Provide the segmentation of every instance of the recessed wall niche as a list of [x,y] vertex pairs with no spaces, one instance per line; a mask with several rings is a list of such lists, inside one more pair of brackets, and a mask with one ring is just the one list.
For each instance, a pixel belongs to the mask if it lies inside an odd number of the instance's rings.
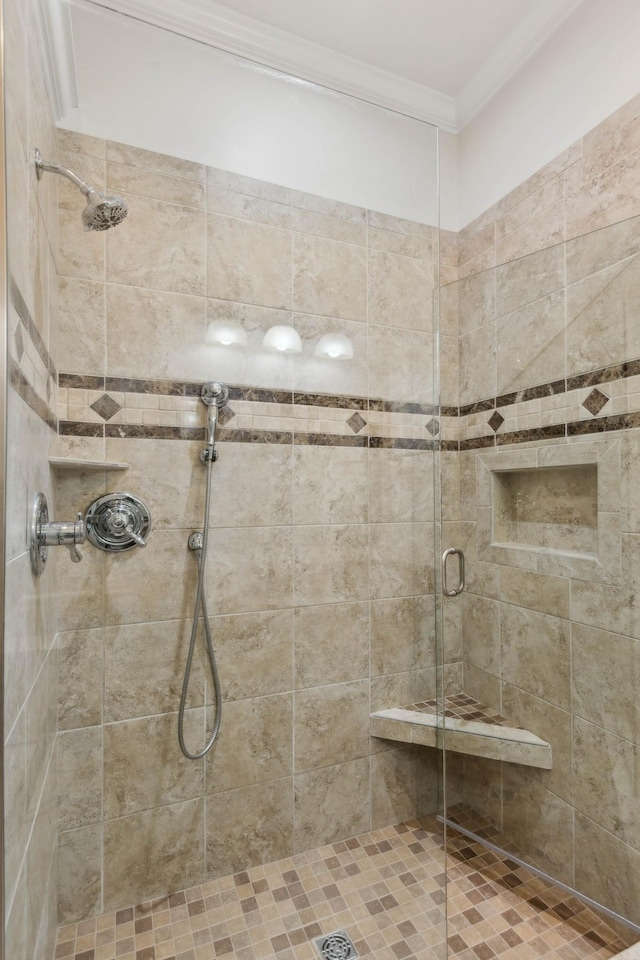
[[545,550],[553,550],[591,556],[596,556],[598,541],[597,518],[597,464],[580,464],[492,472],[493,523],[492,542],[505,545],[514,544]]
[[478,559],[489,562],[512,565],[546,574],[619,583],[621,563],[620,505],[620,444],[618,440],[598,440],[550,445],[478,455],[477,460],[477,485],[478,507],[477,537]]

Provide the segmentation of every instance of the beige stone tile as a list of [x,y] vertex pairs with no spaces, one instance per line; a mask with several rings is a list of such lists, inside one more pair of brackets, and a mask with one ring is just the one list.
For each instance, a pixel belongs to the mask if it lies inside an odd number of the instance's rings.
[[496,263],[501,264],[532,253],[543,248],[562,242],[565,238],[565,202],[563,198],[552,206],[535,215],[523,225],[517,228],[496,243]]
[[479,669],[498,675],[500,671],[500,610],[497,602],[465,592],[462,597],[462,630],[464,654],[466,660]]
[[292,217],[290,204],[276,202],[263,198],[251,196],[235,191],[230,191],[216,186],[210,183],[207,187],[207,209],[210,214],[218,214],[269,225],[290,230]]
[[101,880],[102,825],[93,824],[59,834],[58,905],[58,919],[60,923],[74,922],[100,913],[102,887]]
[[609,732],[632,742],[636,742],[640,723],[634,679],[638,668],[638,641],[574,623],[572,627],[572,660],[573,710],[576,715],[602,727]]
[[[366,323],[333,318],[294,314],[290,320],[302,339],[302,354],[290,358],[294,389],[306,392],[365,397],[368,391],[368,331]],[[349,360],[315,356],[315,350],[320,338],[329,332],[347,336],[352,343],[354,356]],[[345,419],[351,414],[345,410]]]
[[502,827],[502,808],[503,792],[502,788],[503,770],[507,765],[497,761],[485,758],[465,757],[464,766],[466,785],[466,794],[465,801],[482,816],[498,827]]
[[[496,323],[490,323],[460,338],[459,345],[459,401],[461,405],[496,395]],[[482,358],[482,362],[478,363],[478,358]]]
[[63,632],[59,635],[58,678],[58,726],[60,730],[92,726],[100,723],[102,719],[103,667],[103,644],[102,629],[95,630]]
[[199,183],[205,182],[205,169],[201,164],[171,156],[112,141],[106,141],[106,159],[112,163],[135,167],[165,176],[193,181]]
[[293,453],[293,487],[292,498],[294,523],[303,524],[355,523],[366,522],[368,514],[367,491],[367,450],[359,448],[310,446],[296,446]]
[[80,157],[91,157],[102,160],[106,159],[106,141],[101,138],[88,135],[74,131],[58,128],[57,133],[58,145],[60,152],[65,154],[69,158],[73,156]]
[[640,155],[640,151],[636,150],[623,159],[612,164],[603,171],[592,175],[585,171],[583,161],[577,165],[567,183],[566,210],[566,238],[574,238],[631,217],[639,216],[640,208],[637,186],[637,168]]
[[511,724],[528,730],[551,744],[553,757],[553,768],[549,770],[528,768],[527,774],[530,779],[535,780],[547,789],[569,803],[573,803],[572,754],[572,724],[575,720],[570,713],[554,707],[546,701],[530,695],[520,689],[509,684],[502,683],[502,711]]
[[[104,724],[104,819],[111,820],[202,796],[204,785],[204,764],[186,759],[180,751],[177,736],[177,713]],[[197,709],[186,712],[184,730],[185,740],[192,750],[199,750],[204,739],[204,710]]]
[[[399,233],[391,230],[370,226],[367,235],[367,240],[369,249],[413,258],[426,261],[433,261],[433,242],[431,238]],[[443,259],[442,240],[440,246],[441,261]],[[447,253],[451,254],[448,248]]]
[[204,800],[196,799],[106,822],[104,828],[104,909],[110,911],[142,900],[151,899],[201,882],[204,878]]
[[620,222],[590,232],[582,236],[566,242],[566,258],[567,283],[572,284],[589,276],[595,274],[640,252],[639,217],[632,217]]
[[293,242],[293,306],[295,310],[304,313],[363,321],[367,319],[366,252],[362,246],[342,243],[329,239],[294,233]]
[[640,147],[639,98],[635,96],[585,135],[583,139],[583,158],[586,171],[591,176],[602,172]]
[[247,347],[237,348],[207,342],[206,349],[208,377],[236,384],[240,383],[271,388],[284,388],[292,390],[294,382],[294,373],[298,368],[299,357],[263,350],[263,337],[270,327],[277,325],[298,325],[297,319],[293,320],[289,312],[248,304],[209,299],[207,303],[207,324],[219,321],[232,321],[241,325],[247,334]]
[[105,312],[104,285],[101,283],[72,278],[60,277],[58,293],[58,348],[59,362],[64,372],[83,374],[90,372],[93,376],[106,373]]
[[369,828],[370,778],[370,762],[367,757],[297,775],[294,780],[295,788],[294,813],[294,851],[299,852],[320,845],[334,842],[340,838],[354,836]]
[[[106,627],[104,634],[104,722],[110,722],[176,711],[178,706],[192,621],[170,621]],[[188,706],[194,707],[204,703],[204,671],[202,641],[200,636],[190,678]]]
[[25,752],[26,770],[27,816],[29,823],[34,819],[44,784],[52,746],[55,739],[55,712],[52,729],[49,697],[57,691],[50,689],[48,671],[44,663],[24,704],[25,716]]
[[7,907],[7,914],[4,934],[5,948],[17,960],[26,960],[28,947],[27,940],[28,935],[26,929],[26,871],[22,870],[21,881],[11,902]]
[[277,227],[215,215],[208,216],[207,268],[207,295],[216,299],[235,301],[283,309],[291,309],[291,243],[289,231]]
[[293,191],[283,186],[231,172],[212,167],[207,167],[206,172],[207,186],[231,191],[249,196],[263,199],[282,204],[291,204]]
[[[462,687],[467,695],[471,696],[479,702],[500,713],[502,708],[501,699],[501,686],[500,677],[480,669],[465,661],[463,665],[463,682]],[[452,689],[451,693],[461,692]]]
[[407,597],[405,598],[378,600],[371,603],[371,675],[395,674],[416,669],[434,668],[436,663],[434,602],[432,597]]
[[276,780],[290,775],[292,771],[292,694],[283,694],[225,703],[223,710],[223,718],[220,736],[207,758],[207,772],[206,789],[207,795],[224,792],[264,781]]
[[474,232],[473,232],[476,221],[469,225],[459,236],[459,265],[461,266],[470,262],[489,251],[493,251],[495,243],[495,225],[492,221]]
[[226,614],[286,608],[292,605],[292,591],[291,568],[292,544],[291,529],[284,527],[219,529],[216,538],[216,553],[218,561],[207,564],[206,580],[211,612]]
[[360,602],[298,607],[295,611],[295,677],[297,689],[319,686],[323,683],[337,683],[367,677],[369,670],[369,616],[368,603]]
[[628,305],[636,295],[640,266],[640,259],[633,257],[609,267],[570,286],[567,292],[567,374],[571,375],[622,361],[630,356],[636,356],[640,348],[640,325],[637,321],[635,312],[628,309]]
[[379,251],[369,251],[368,264],[368,316],[371,323],[380,325],[432,332],[433,324],[432,315],[433,269],[430,261],[420,261],[412,258]]
[[[436,228],[430,225],[419,222],[398,217],[376,211],[368,210],[367,215],[368,225],[371,227],[393,231],[399,234],[410,236],[420,237],[431,240],[433,238]],[[356,210],[360,210],[360,208],[350,208]]]
[[433,337],[428,333],[375,326],[371,326],[369,332],[369,396],[401,402],[434,403],[433,379]]
[[415,748],[386,750],[372,757],[372,825],[374,829],[386,826],[391,823],[400,823],[413,818],[417,815],[418,800],[417,777],[417,765],[419,761]]
[[503,679],[533,695],[544,699],[564,709],[568,709],[570,705],[569,621],[504,604],[501,610],[501,663]]
[[369,520],[373,522],[427,521],[433,519],[433,454],[429,451],[413,451],[390,449],[370,449],[369,454]]
[[[201,297],[182,295],[183,291],[177,293],[131,285],[121,282],[107,284],[107,324],[106,343],[109,375],[119,377],[202,380],[206,378],[205,323],[205,300]],[[155,282],[149,278],[148,287],[162,286],[162,281]],[[169,278],[167,286],[174,285]]]
[[58,829],[64,831],[100,822],[102,818],[102,729],[97,726],[58,734],[57,744],[58,814]]
[[367,237],[366,227],[364,222],[332,215],[328,215],[308,209],[302,209],[295,206],[291,209],[291,225],[294,231],[301,233],[324,237],[342,242],[365,245]]
[[4,850],[5,889],[8,901],[13,898],[19,883],[21,866],[31,825],[27,818],[27,792],[26,769],[27,744],[26,735],[26,713],[22,710],[7,737],[4,747],[4,800],[6,821],[8,828],[5,833]]
[[267,863],[291,855],[292,849],[292,779],[287,779],[257,784],[207,798],[207,877],[212,878],[243,870],[257,864]]
[[106,557],[104,624],[109,625],[165,620],[176,620],[190,615],[197,576],[196,565],[185,544],[185,531],[152,530],[149,536],[148,549],[142,550],[138,549]]
[[370,555],[369,559],[370,593],[372,599],[381,599],[385,597],[417,596],[433,592],[434,575],[433,568],[433,525],[429,523],[377,523],[370,526]]
[[496,297],[496,313],[498,317],[510,313],[562,289],[564,284],[564,249],[562,245],[555,245],[501,265],[495,269]]
[[[75,186],[61,178],[58,183],[59,216],[58,231],[59,241],[58,272],[61,276],[76,277],[85,280],[105,280],[106,239],[104,232],[85,232],[81,220],[81,214],[84,207],[84,203]],[[87,182],[94,184],[99,188],[105,183],[106,163],[102,160],[84,155],[76,155],[69,161],[77,175]],[[66,158],[62,154],[59,159],[63,164]]]
[[515,765],[505,763],[503,774],[504,790],[503,813],[503,829],[505,834],[527,850],[528,854],[541,868],[562,881],[572,884],[573,811],[570,805],[557,797],[539,784],[534,782]]
[[365,599],[368,595],[368,567],[367,558],[368,528],[363,524],[335,525],[328,526],[300,526],[293,529],[294,592],[296,605],[316,604]]
[[620,584],[599,583],[589,580],[571,579],[571,620],[631,637],[636,631],[637,616],[635,598],[636,585],[638,581],[639,544],[634,536],[622,535],[622,562],[627,574]]
[[496,292],[496,271],[487,270],[472,275],[461,280],[455,285],[457,291],[458,307],[458,327],[460,335],[466,334],[479,327],[493,322],[495,318]]
[[636,787],[636,773],[639,758],[637,744],[617,737],[598,726],[575,717],[573,723],[573,751],[574,802],[577,809],[621,840],[638,849],[640,832],[640,806],[638,802]]
[[560,172],[556,177],[550,179],[518,202],[510,204],[505,212],[496,219],[496,236],[498,241],[507,237],[514,231],[524,226],[535,216],[551,208],[564,199],[564,178]]
[[300,773],[339,762],[357,759],[369,755],[369,684],[367,679],[346,683],[334,684],[298,691],[295,696],[294,711],[295,772]]
[[569,593],[570,581],[564,578],[547,576],[504,565],[500,567],[500,596],[504,602],[534,610],[554,616],[565,618],[569,618]]
[[115,231],[110,231],[107,237],[107,281],[137,287],[144,287],[203,297],[205,290],[205,215],[194,208],[138,196],[129,199],[130,211],[126,221]]
[[[213,618],[211,623],[224,700],[242,700],[249,698],[266,696],[291,690],[293,686],[293,646],[294,616],[292,610],[284,610]],[[212,695],[210,682],[208,688],[209,700]]]
[[596,901],[610,907],[637,924],[640,920],[638,905],[640,901],[639,879],[640,875],[640,854],[635,850],[580,813],[576,811],[575,824],[576,856],[575,875],[578,888]]
[[565,377],[565,298],[563,292],[558,292],[498,319],[496,325],[497,357],[497,391],[499,395],[549,381],[558,380]]
[[138,165],[129,165],[121,162],[117,163],[107,162],[107,184],[110,193],[118,195],[125,194],[144,197],[201,209],[204,207],[205,195],[204,185],[194,179],[187,179],[151,171]]

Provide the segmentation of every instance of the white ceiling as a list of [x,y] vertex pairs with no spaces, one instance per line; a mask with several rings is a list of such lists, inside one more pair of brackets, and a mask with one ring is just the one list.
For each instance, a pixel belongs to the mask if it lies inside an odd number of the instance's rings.
[[458,132],[498,91],[584,0],[267,0],[85,0],[71,0],[103,6],[310,80],[435,123],[448,132]]

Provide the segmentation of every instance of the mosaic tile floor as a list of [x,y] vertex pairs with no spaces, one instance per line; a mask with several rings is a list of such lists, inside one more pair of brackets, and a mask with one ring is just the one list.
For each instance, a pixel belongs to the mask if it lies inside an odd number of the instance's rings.
[[[444,866],[439,827],[430,817],[364,835],[213,881],[172,896],[59,928],[55,960],[233,960],[310,960],[318,956],[314,939],[344,928],[351,937],[360,957],[381,960],[444,960],[443,923],[445,913]],[[601,919],[581,904],[533,876],[530,872],[455,833],[448,842],[449,957],[458,960],[587,960],[606,960],[627,946]],[[450,812],[460,824],[491,832],[487,825],[462,807]]]

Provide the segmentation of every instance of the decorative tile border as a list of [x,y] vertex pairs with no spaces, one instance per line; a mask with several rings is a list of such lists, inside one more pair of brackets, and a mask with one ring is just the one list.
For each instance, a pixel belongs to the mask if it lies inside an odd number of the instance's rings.
[[[458,407],[399,402],[385,399],[291,391],[231,384],[229,405],[221,413],[220,441],[286,443],[428,450],[438,449],[451,452],[493,448],[605,432],[640,428],[640,360],[612,366],[577,377],[568,378]],[[60,375],[60,432],[66,435],[141,437],[192,439],[201,436],[200,383],[190,382],[89,376],[64,373]]]

